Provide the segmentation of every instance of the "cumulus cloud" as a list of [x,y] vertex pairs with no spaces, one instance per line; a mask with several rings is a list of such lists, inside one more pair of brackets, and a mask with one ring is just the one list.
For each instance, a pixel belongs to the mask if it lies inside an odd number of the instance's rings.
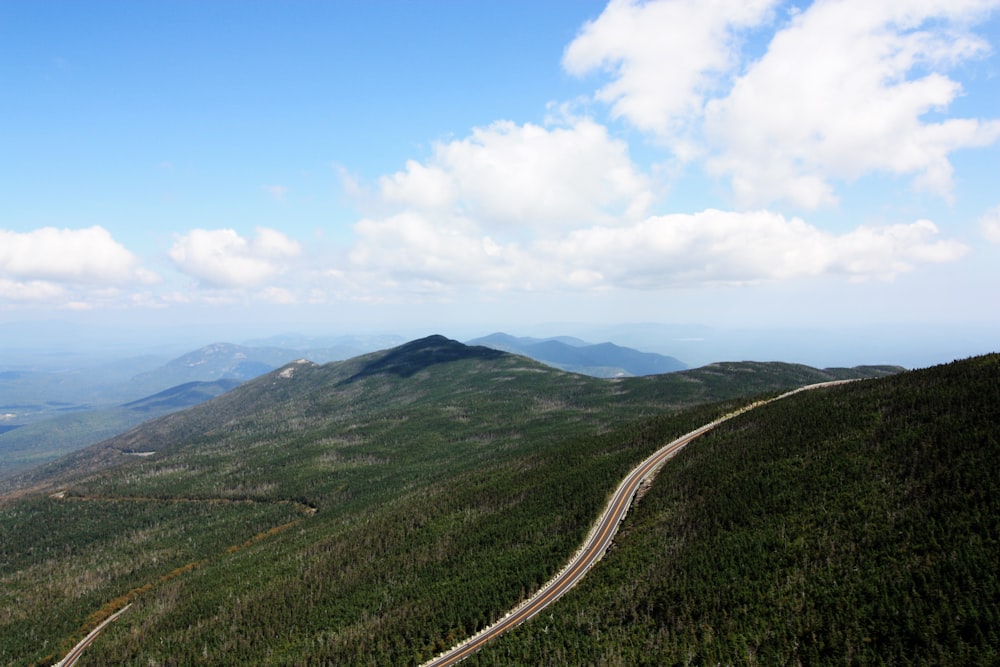
[[348,256],[349,268],[366,276],[365,283],[392,287],[405,283],[411,291],[446,292],[454,285],[474,285],[485,290],[532,289],[546,271],[517,242],[589,225],[619,226],[643,219],[652,200],[650,180],[632,163],[626,142],[610,137],[606,127],[586,118],[564,118],[562,122],[548,127],[502,121],[472,131],[467,137],[437,144],[427,161],[409,160],[404,170],[379,179],[376,196],[379,215],[365,218],[353,227],[358,239]]
[[961,92],[961,85],[942,73],[948,66],[986,53],[988,44],[956,23],[986,5],[980,2],[929,1],[916,4],[877,0],[816,3],[776,34],[765,56],[740,77],[726,97],[707,104],[705,129],[719,152],[710,163],[711,171],[731,178],[735,194],[743,203],[756,204],[783,198],[808,209],[837,202],[832,179],[851,181],[872,172],[914,175],[919,185],[945,196],[950,195],[953,174],[948,155],[957,149],[986,145],[1000,138],[1000,121],[954,118],[931,123],[923,118],[931,111],[944,111]]
[[939,239],[939,229],[929,220],[882,227],[861,227],[840,236],[825,232],[799,218],[787,218],[771,211],[734,212],[708,209],[699,213],[649,217],[629,225],[590,227],[535,239],[527,244],[504,242],[479,234],[472,226],[443,228],[414,213],[377,221],[367,220],[357,228],[361,239],[351,259],[356,268],[383,276],[384,284],[446,287],[460,285],[489,290],[598,289],[639,289],[716,284],[732,285],[840,274],[853,280],[892,279],[923,264],[953,261],[967,252],[966,246],[953,240]]
[[633,227],[619,230],[595,229],[576,231],[566,243],[550,247],[551,253],[569,265],[597,271],[615,285],[644,288],[672,285],[736,284],[813,277],[832,274],[858,279],[890,279],[914,269],[918,263],[936,263],[957,260],[968,248],[954,240],[938,240],[938,228],[928,220],[882,227],[861,227],[839,236],[821,230],[796,217],[790,219],[767,210],[743,213],[710,209],[693,215],[671,215],[650,218]]
[[[650,216],[652,180],[632,163],[626,143],[611,137],[606,127],[589,118],[564,117],[562,123],[550,127],[502,122],[473,130],[468,137],[437,144],[428,160],[409,160],[404,170],[382,177],[369,199],[377,212],[354,225],[356,241],[339,272],[358,285],[413,292],[447,293],[466,288],[485,292],[498,291],[643,289],[714,284],[739,284],[840,274],[852,280],[891,279],[922,264],[953,261],[968,249],[954,240],[941,239],[937,226],[926,220],[881,227],[861,227],[844,234],[829,233],[800,219],[761,209],[743,212],[708,209],[699,213]],[[755,22],[771,5],[761,3],[712,29],[723,32]],[[598,22],[617,11],[637,23],[654,4],[613,3]],[[694,4],[670,3],[674,11],[696,11]],[[603,28],[595,23],[583,32],[596,38]],[[566,59],[584,57],[571,49]]]
[[0,299],[7,302],[24,303],[47,301],[53,301],[64,297],[67,291],[63,286],[47,281],[18,281],[0,278]]
[[297,242],[278,231],[262,227],[256,229],[256,235],[250,239],[244,238],[233,229],[220,229],[214,230],[196,229],[177,239],[168,254],[180,271],[198,280],[202,285],[212,288],[238,288],[257,287],[278,275],[284,270],[287,261],[299,255],[301,248]]
[[740,38],[743,31],[773,19],[775,2],[696,2],[692,0],[660,0],[644,3],[614,0],[597,20],[587,25],[565,52],[564,67],[575,75],[603,68],[611,78],[596,96],[611,105],[612,113],[667,143],[683,156],[705,153],[709,172],[730,182],[736,199],[747,208],[784,200],[810,210],[838,202],[835,184],[876,172],[913,176],[917,185],[949,198],[952,187],[951,153],[959,149],[987,145],[1000,138],[1000,120],[965,118],[928,119],[929,113],[943,114],[963,88],[946,74],[952,67],[987,54],[990,46],[969,27],[999,4],[996,0],[923,0],[914,3],[889,0],[817,0],[776,29],[763,56],[752,61]]
[[523,125],[500,121],[483,128],[477,128],[466,138],[436,145],[427,163],[408,161],[405,170],[379,180],[379,195],[383,201],[393,206],[436,214],[459,213],[484,224],[549,226],[586,224],[641,217],[651,201],[650,185],[647,178],[632,164],[626,142],[609,137],[606,127],[588,119],[577,119],[565,126],[548,128],[528,123]]
[[48,227],[24,233],[0,230],[0,278],[28,282],[36,281],[90,285],[121,285],[137,280],[148,282],[156,280],[153,274],[141,268],[137,258],[123,246],[114,240],[107,230],[98,225],[84,229],[59,229]]
[[409,211],[379,220],[366,219],[357,224],[355,230],[359,238],[349,257],[353,269],[379,276],[376,280],[385,285],[403,283],[420,286],[420,291],[443,291],[454,285],[474,285],[489,290],[515,289],[530,286],[531,274],[524,270],[522,255],[515,244],[501,245],[468,221],[456,218],[443,221],[415,211]]
[[598,69],[609,73],[612,80],[598,90],[597,99],[610,104],[613,115],[675,144],[683,139],[694,119],[700,115],[706,98],[738,63],[736,53],[740,31],[759,24],[769,16],[777,0],[673,0],[643,3],[632,0],[612,0],[600,16],[586,25],[564,52],[563,65],[568,72],[581,77]]

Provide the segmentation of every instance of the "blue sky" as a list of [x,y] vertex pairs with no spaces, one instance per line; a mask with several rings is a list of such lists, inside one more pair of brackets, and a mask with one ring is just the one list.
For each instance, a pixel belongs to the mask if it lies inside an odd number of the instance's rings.
[[562,322],[601,326],[632,322],[699,323],[722,327],[861,329],[890,326],[1000,332],[1000,2],[987,0],[780,2],[761,0],[626,2],[549,1],[201,2],[28,2],[0,2],[0,121],[0,324],[47,320],[135,327],[165,325],[251,333],[364,331],[525,332]]

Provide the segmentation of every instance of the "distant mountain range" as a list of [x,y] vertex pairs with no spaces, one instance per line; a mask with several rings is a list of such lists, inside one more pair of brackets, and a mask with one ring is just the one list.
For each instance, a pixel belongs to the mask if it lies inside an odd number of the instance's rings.
[[210,382],[222,379],[245,381],[303,357],[318,363],[341,360],[401,344],[402,338],[387,336],[372,337],[346,336],[323,338],[286,335],[237,345],[224,342],[214,343],[174,358],[151,355],[56,367],[32,366],[30,358],[24,358],[21,366],[0,366],[0,425],[14,426],[37,422],[64,413],[113,407],[190,382]]
[[193,406],[218,396],[240,385],[243,381],[226,378],[207,382],[188,382],[122,405],[90,409],[80,409],[58,414],[47,419],[23,425],[0,426],[0,479],[119,434],[145,421]]
[[[407,358],[408,345],[400,345],[398,335],[317,337],[287,334],[243,344],[213,343],[168,361],[143,358],[68,372],[22,371],[0,371],[0,478],[117,435],[141,422],[200,403],[303,357],[320,365],[372,353],[375,345],[398,349],[403,358]],[[561,370],[599,378],[655,375],[685,370],[685,365],[673,357],[639,351],[609,343],[593,344],[567,335],[542,339],[497,333],[468,342],[497,351],[520,355]],[[391,353],[385,363],[393,362],[398,353]],[[415,370],[399,367],[399,374]]]
[[608,342],[593,344],[573,337],[563,336],[542,339],[527,337],[518,337],[499,332],[466,342],[470,345],[479,345],[531,358],[562,370],[603,378],[653,375],[685,370],[688,366],[676,358],[656,353],[643,352]]
[[192,381],[208,381],[220,379],[248,380],[270,371],[285,364],[301,355],[294,350],[269,347],[250,347],[226,343],[214,343],[181,356],[160,367],[138,375],[133,379],[132,384],[143,386],[154,384],[160,387],[169,387]]
[[301,358],[320,363],[341,360],[370,352],[383,342],[389,348],[402,339],[392,336],[367,337],[347,336],[325,338],[285,335],[241,345],[221,342],[208,345],[166,362],[145,357],[70,371],[13,371],[0,369],[0,478],[15,474],[27,468],[112,437],[144,421],[192,406],[217,396],[243,383]]

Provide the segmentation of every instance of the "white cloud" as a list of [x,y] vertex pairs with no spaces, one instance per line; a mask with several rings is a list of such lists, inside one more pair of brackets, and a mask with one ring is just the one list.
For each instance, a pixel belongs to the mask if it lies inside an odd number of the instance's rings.
[[96,285],[111,285],[122,284],[138,279],[148,282],[155,279],[152,274],[141,269],[137,258],[123,246],[114,240],[109,232],[101,227],[96,226],[77,230],[47,227],[24,233],[0,230],[0,275],[19,280],[36,280]]
[[466,220],[451,218],[444,223],[419,212],[409,211],[381,220],[363,220],[354,228],[360,238],[348,257],[352,266],[364,273],[372,273],[376,282],[387,285],[403,282],[420,285],[420,291],[444,291],[455,285],[475,285],[490,289],[502,290],[512,287],[518,263],[516,246],[500,246]]
[[980,229],[984,237],[989,241],[995,243],[1000,243],[1000,204],[988,210],[979,220]]
[[405,170],[379,179],[376,210],[381,214],[363,219],[353,228],[358,238],[348,257],[350,268],[366,277],[358,282],[390,288],[406,283],[408,290],[443,293],[455,286],[472,285],[484,290],[532,289],[546,271],[515,242],[589,225],[615,226],[629,224],[644,217],[652,199],[649,179],[632,164],[626,142],[610,138],[605,127],[589,119],[564,117],[553,128],[502,121],[472,131],[467,138],[437,144],[427,162],[408,161]]
[[285,269],[285,262],[299,254],[301,250],[300,244],[275,230],[266,228],[257,228],[255,237],[248,240],[231,229],[206,230],[196,229],[177,239],[168,254],[180,271],[195,278],[206,287],[237,288],[259,286],[278,275]]
[[618,229],[596,228],[576,231],[565,239],[540,244],[541,254],[563,267],[566,276],[580,270],[600,275],[608,286],[638,288],[738,284],[813,277],[828,274],[845,275],[855,279],[879,278],[891,279],[923,262],[945,262],[959,258],[967,249],[957,242],[936,240],[938,229],[928,221],[878,228],[861,227],[837,237],[795,218],[789,219],[769,211],[738,213],[710,209],[696,214],[653,217],[631,227]]
[[[625,143],[608,137],[608,129],[592,120],[563,116],[563,124],[552,128],[501,122],[475,130],[466,138],[436,145],[428,161],[409,161],[404,170],[380,179],[373,209],[379,211],[354,225],[357,240],[337,275],[362,291],[394,291],[449,294],[465,288],[486,292],[513,291],[639,289],[748,283],[840,275],[852,280],[891,279],[924,263],[953,261],[967,251],[964,245],[940,238],[937,228],[929,220],[886,227],[860,227],[847,234],[833,235],[803,221],[765,210],[741,213],[708,209],[697,214],[647,215],[652,198],[650,180],[633,165]],[[641,11],[631,4],[614,3],[610,9]],[[824,188],[821,178],[813,187]]]
[[276,260],[298,256],[301,251],[300,244],[279,231],[268,228],[259,227],[255,229],[256,237],[250,241],[249,250],[260,257]]
[[626,142],[610,138],[605,127],[587,119],[577,119],[565,127],[546,128],[528,123],[523,125],[500,121],[484,128],[475,128],[468,138],[437,144],[427,164],[409,160],[405,170],[382,178],[378,185],[382,201],[392,206],[438,214],[460,214],[486,225],[564,226],[602,222],[608,224],[617,219],[642,217],[651,200],[648,179],[635,168],[629,156]]
[[964,28],[963,23],[992,3],[945,0],[901,3],[890,0],[852,0],[815,3],[774,36],[765,55],[740,77],[725,98],[711,101],[706,108],[706,133],[717,152],[708,167],[716,174],[730,177],[736,197],[747,206],[783,199],[809,209],[837,202],[832,180],[851,181],[871,172],[915,175],[917,184],[947,197],[951,190],[950,153],[961,148],[987,145],[1000,138],[1000,121],[951,118],[932,123],[924,119],[929,112],[943,112],[962,90],[962,86],[942,73],[947,67],[988,52],[988,44]]
[[952,189],[951,153],[961,148],[985,146],[1000,138],[1000,120],[943,117],[963,88],[946,74],[951,68],[989,53],[989,44],[970,29],[1000,3],[995,0],[817,0],[776,28],[763,56],[752,62],[742,34],[774,19],[776,2],[659,0],[643,3],[627,0],[613,0],[598,19],[588,24],[565,52],[563,63],[568,72],[579,75],[603,68],[611,80],[597,91],[596,99],[610,103],[612,114],[666,142],[681,158],[705,157],[709,173],[728,180],[739,203],[750,208],[785,200],[808,210],[837,203],[836,185],[876,172],[912,176],[916,185],[948,198]]
[[66,289],[57,284],[46,281],[17,281],[0,278],[0,298],[4,301],[26,303],[30,302],[53,301],[63,297],[66,293]]
[[937,226],[927,220],[883,227],[860,227],[838,237],[799,220],[768,211],[742,213],[709,209],[700,213],[656,216],[625,226],[596,226],[536,238],[526,244],[500,241],[480,233],[471,225],[440,226],[413,212],[378,221],[366,220],[358,226],[360,241],[351,257],[354,267],[373,276],[371,282],[396,287],[445,290],[462,286],[483,290],[612,289],[649,289],[727,284],[732,285],[838,275],[854,280],[891,279],[922,264],[954,261],[968,250],[956,241],[939,239]]
[[406,170],[380,179],[380,194],[386,201],[425,210],[446,210],[457,204],[460,195],[458,185],[447,170],[438,166],[426,166],[415,160],[407,160]]
[[701,113],[706,96],[713,92],[721,79],[737,66],[736,49],[739,31],[759,24],[768,18],[777,0],[672,0],[640,3],[633,0],[612,0],[600,16],[587,24],[564,53],[563,66],[572,74],[580,76],[602,69],[612,74],[612,80],[597,92],[597,99],[610,104],[613,115],[675,144],[674,148],[683,152],[680,145],[691,124]]

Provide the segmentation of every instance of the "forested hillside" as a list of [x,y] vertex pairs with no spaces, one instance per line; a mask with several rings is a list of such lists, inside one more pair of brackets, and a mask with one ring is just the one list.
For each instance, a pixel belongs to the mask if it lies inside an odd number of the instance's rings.
[[739,665],[836,664],[995,665],[1000,663],[1000,356],[992,355],[876,381],[799,394],[748,413],[689,446],[667,466],[626,523],[614,549],[588,578],[540,620],[526,624],[471,658],[467,664]]
[[45,664],[60,657],[91,628],[125,604],[133,605],[88,648],[80,665],[416,664],[495,619],[553,574],[574,551],[608,495],[628,469],[660,445],[761,394],[837,377],[882,375],[895,369],[819,370],[783,364],[734,364],[663,376],[607,381],[561,372],[522,358],[433,336],[390,350],[324,366],[299,362],[249,382],[209,402],[157,420],[23,477],[0,506],[0,664]]

